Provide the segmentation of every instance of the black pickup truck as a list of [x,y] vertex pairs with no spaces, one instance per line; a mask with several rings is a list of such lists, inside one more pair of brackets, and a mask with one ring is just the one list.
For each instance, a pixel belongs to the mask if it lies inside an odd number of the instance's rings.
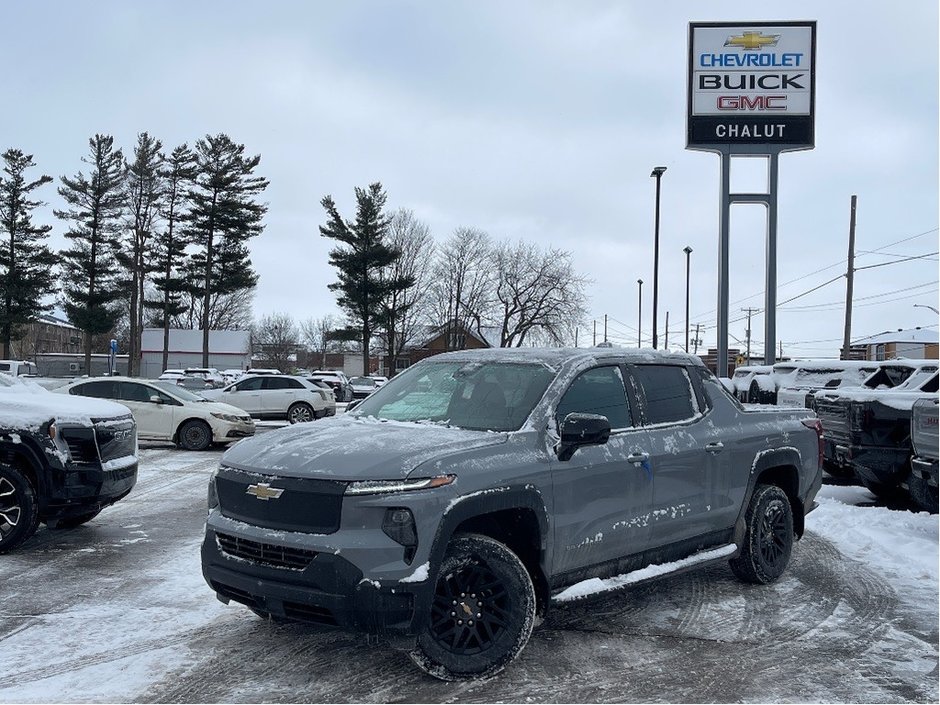
[[130,492],[137,479],[137,433],[135,421],[126,407],[104,400],[53,394],[34,384],[25,383],[8,375],[0,374],[0,554],[11,551],[28,539],[42,522],[52,529],[72,528],[91,520],[104,508],[118,501]]
[[937,512],[938,504],[938,445],[938,417],[940,417],[940,400],[936,397],[921,399],[915,403],[912,410],[912,439],[914,454],[909,484],[910,492],[919,505]]
[[[937,364],[922,366],[899,385],[893,388],[847,390],[843,392],[816,394],[816,410],[823,427],[824,441],[824,469],[830,474],[836,476],[854,476],[876,496],[890,498],[909,488],[913,451],[911,439],[912,408],[918,400],[936,394],[938,389]],[[935,500],[932,506],[922,506],[925,510],[937,512]]]

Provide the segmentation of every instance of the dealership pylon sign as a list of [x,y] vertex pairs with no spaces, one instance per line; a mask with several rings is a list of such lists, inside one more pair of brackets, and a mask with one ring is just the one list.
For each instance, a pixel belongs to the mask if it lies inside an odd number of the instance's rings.
[[[815,109],[816,21],[743,23],[697,22],[689,23],[688,103],[686,149],[716,152],[721,156],[718,268],[717,375],[728,375],[729,296],[730,206],[736,203],[760,204],[767,208],[764,322],[764,364],[772,364],[776,359],[777,257],[777,200],[779,155],[783,152],[811,149],[815,146],[814,113]],[[764,193],[730,193],[730,174],[732,157],[764,158],[767,163],[767,187]]]
[[814,146],[815,73],[815,21],[799,22],[709,23],[689,23],[689,42],[687,148],[717,151],[723,146],[732,146],[732,152],[752,152],[751,146],[775,145],[778,151],[810,149]]

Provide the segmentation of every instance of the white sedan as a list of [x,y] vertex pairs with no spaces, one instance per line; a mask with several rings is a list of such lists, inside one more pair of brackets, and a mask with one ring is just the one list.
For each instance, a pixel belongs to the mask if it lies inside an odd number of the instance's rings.
[[222,403],[211,402],[170,382],[121,377],[81,379],[53,390],[60,393],[115,400],[130,409],[136,421],[139,439],[171,441],[188,450],[204,450],[214,443],[221,444],[230,443],[255,434],[254,420],[241,409]]
[[205,390],[200,394],[207,399],[221,401],[248,412],[252,417],[263,419],[286,419],[291,423],[306,422],[327,416],[333,416],[336,412],[335,400],[331,391],[321,388],[304,378],[285,375],[269,375],[265,374],[245,377],[223,389]]

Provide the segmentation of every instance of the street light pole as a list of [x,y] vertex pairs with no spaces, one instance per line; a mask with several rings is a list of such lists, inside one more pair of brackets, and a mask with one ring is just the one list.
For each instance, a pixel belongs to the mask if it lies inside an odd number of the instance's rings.
[[914,307],[922,307],[927,308],[931,310],[936,314],[940,314],[940,310],[939,310],[935,307],[929,305],[919,304],[914,304]]
[[654,269],[653,280],[652,345],[655,350],[658,346],[657,328],[658,288],[659,248],[660,205],[661,177],[666,170],[665,166],[657,166],[652,171],[650,176],[656,179],[655,202],[654,231]]
[[685,326],[685,350],[688,354],[689,340],[689,328],[690,324],[689,320],[690,314],[690,256],[693,250],[690,246],[686,246],[683,250],[686,255],[686,261],[687,265],[686,270],[686,295]]
[[637,279],[639,295],[638,293],[638,324],[637,328],[638,334],[638,348],[642,347],[642,290],[643,280],[641,279]]

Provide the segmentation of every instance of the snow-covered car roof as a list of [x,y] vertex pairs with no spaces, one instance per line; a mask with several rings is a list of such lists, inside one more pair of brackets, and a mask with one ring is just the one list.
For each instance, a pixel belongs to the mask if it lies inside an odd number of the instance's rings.
[[637,348],[490,348],[488,349],[470,349],[439,354],[420,362],[465,361],[475,361],[543,364],[552,369],[557,369],[567,363],[589,362],[593,360],[624,360],[629,363],[657,363],[690,364],[705,368],[704,363],[700,357],[686,353]]
[[82,425],[91,425],[96,420],[130,416],[130,412],[125,406],[110,401],[93,398],[68,396],[51,392],[31,381],[16,378],[0,373],[0,427],[37,429],[44,424],[54,420],[58,423],[74,423]]

